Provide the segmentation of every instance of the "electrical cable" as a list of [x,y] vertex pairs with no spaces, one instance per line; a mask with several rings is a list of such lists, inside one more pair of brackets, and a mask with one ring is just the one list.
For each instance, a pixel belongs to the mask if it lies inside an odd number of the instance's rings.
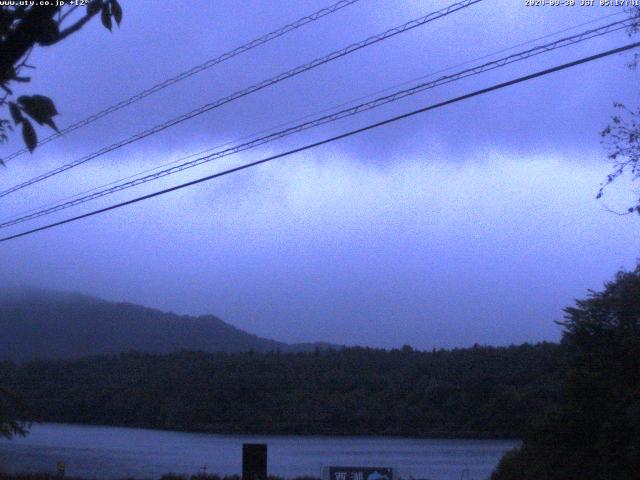
[[[278,29],[253,40],[243,45],[207,61],[177,75],[154,85],[138,93],[64,128],[59,131],[44,138],[36,144],[40,146],[71,132],[86,126],[97,120],[117,111],[185,79],[197,74],[214,66],[291,32],[309,23],[317,20],[353,4],[361,0],[342,0],[338,2],[297,20]],[[23,148],[2,159],[5,163],[29,151],[27,148]]]
[[596,60],[632,49],[640,46],[640,42],[630,44],[576,60],[507,81],[441,102],[423,107],[419,109],[378,122],[335,136],[246,164],[152,193],[73,217],[12,235],[0,238],[0,242],[4,242],[22,237],[103,213],[182,189],[263,164],[271,161],[298,153],[361,133],[423,113],[517,84]]
[[64,202],[9,220],[0,223],[0,228],[4,228],[85,203],[92,200],[130,188],[170,175],[178,173],[187,169],[256,147],[305,130],[336,121],[340,119],[355,115],[430,89],[492,70],[545,53],[568,46],[573,45],[627,28],[629,20],[623,20],[589,30],[520,52],[471,68],[402,90],[393,93],[307,122],[213,153],[179,165],[107,188]]
[[210,103],[122,140],[88,155],[21,183],[0,192],[0,198],[61,173],[110,152],[160,132],[166,129],[238,99],[320,66],[364,48],[446,16],[480,2],[484,0],[462,0],[447,7],[410,21],[379,34],[355,43],[305,64],[297,67]]

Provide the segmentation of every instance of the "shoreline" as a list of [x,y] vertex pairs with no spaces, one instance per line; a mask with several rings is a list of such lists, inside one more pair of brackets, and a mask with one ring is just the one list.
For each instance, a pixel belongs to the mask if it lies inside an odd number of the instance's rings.
[[381,434],[377,433],[363,434],[319,433],[291,433],[239,432],[198,430],[158,428],[146,426],[91,423],[44,421],[38,422],[34,421],[32,426],[68,426],[86,428],[107,428],[133,430],[139,430],[157,433],[161,432],[230,437],[247,437],[254,438],[259,437],[280,438],[297,437],[307,439],[317,438],[322,439],[338,438],[342,439],[387,440],[401,439],[416,440],[459,441],[492,441],[521,442],[522,438],[514,437],[485,435],[481,436],[460,436],[432,435],[416,436],[392,434]]

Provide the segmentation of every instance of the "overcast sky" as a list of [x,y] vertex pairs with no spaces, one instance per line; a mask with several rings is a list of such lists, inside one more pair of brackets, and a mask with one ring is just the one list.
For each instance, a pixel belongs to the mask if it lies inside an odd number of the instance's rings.
[[[614,113],[613,101],[638,104],[638,73],[625,68],[631,54],[622,54],[504,89],[204,184],[0,245],[0,282],[83,292],[186,314],[211,313],[240,328],[281,341],[320,341],[388,347],[406,344],[426,348],[558,340],[562,308],[609,280],[619,268],[632,268],[640,254],[639,217],[613,215],[594,197],[609,168],[599,134]],[[0,200],[3,220],[50,202],[261,131],[540,37],[617,13],[610,17],[519,48],[523,49],[625,17],[618,7],[525,7],[524,0],[486,1],[365,49],[227,105]],[[218,1],[162,2],[123,0],[124,20],[111,34],[96,21],[58,46],[36,49],[31,57],[33,82],[17,92],[51,95],[61,113],[56,122],[63,127],[118,101],[329,4],[329,0]],[[447,1],[364,0],[182,82],[8,163],[0,175],[1,190],[262,80],[447,5]],[[399,102],[75,208],[0,232],[7,234],[94,209],[302,145],[511,78],[628,43],[632,40],[620,32],[422,93]],[[624,181],[607,189],[603,204],[621,210],[633,202],[632,184]],[[16,135],[0,149],[0,157],[22,146]]]

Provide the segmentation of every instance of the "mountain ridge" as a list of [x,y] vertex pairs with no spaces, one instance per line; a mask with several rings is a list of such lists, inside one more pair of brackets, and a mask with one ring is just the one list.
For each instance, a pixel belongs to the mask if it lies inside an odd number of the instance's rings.
[[341,347],[325,343],[309,343],[291,344],[261,337],[242,330],[210,314],[197,316],[181,315],[128,302],[114,302],[76,292],[63,292],[32,287],[9,287],[0,293],[0,360],[21,362],[35,360],[71,359],[97,355],[108,355],[136,351],[146,353],[173,353],[185,350],[212,352],[278,351],[292,352]]

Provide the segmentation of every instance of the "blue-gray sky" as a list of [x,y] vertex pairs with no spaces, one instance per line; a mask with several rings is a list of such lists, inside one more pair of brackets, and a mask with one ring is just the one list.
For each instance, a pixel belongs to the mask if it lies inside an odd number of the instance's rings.
[[[619,55],[434,111],[369,133],[97,217],[1,245],[0,280],[86,293],[189,314],[211,313],[255,334],[285,341],[321,341],[389,347],[407,344],[423,348],[558,340],[562,310],[590,288],[597,289],[621,267],[631,268],[640,253],[639,218],[612,215],[595,198],[600,182],[610,169],[599,135],[613,113],[612,102],[638,103],[638,73],[625,68],[630,54]],[[582,29],[624,17],[619,7],[525,7],[524,1],[489,0],[242,99],[1,200],[2,218],[170,161],[541,36],[619,12],[616,16]],[[56,100],[61,127],[330,3],[326,0],[148,2],[122,1],[125,13],[121,28],[109,33],[96,21],[58,46],[35,50],[33,82],[19,91],[49,95]],[[365,0],[198,75],[11,162],[0,178],[2,189],[230,93],[448,4],[444,1]],[[265,156],[500,81],[626,43],[630,40],[621,32],[423,93],[389,106],[113,196],[50,218],[62,218]],[[634,198],[631,183],[622,181],[608,190],[603,201],[612,208],[625,208]],[[0,151],[6,155],[21,145],[15,136]]]

